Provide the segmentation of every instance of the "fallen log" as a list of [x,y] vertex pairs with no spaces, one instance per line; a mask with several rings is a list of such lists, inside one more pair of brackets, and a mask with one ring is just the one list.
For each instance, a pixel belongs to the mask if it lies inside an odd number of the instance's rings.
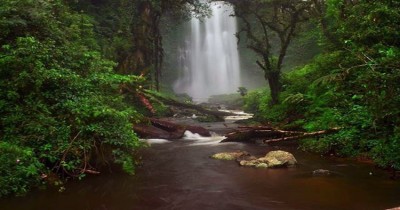
[[198,126],[191,126],[178,124],[165,120],[158,119],[152,118],[148,119],[149,124],[141,124],[133,126],[133,130],[142,138],[146,138],[167,139],[181,139],[184,135],[185,131],[189,131],[193,133],[196,133],[202,136],[209,137],[211,136],[211,133],[206,129],[202,127]]
[[314,137],[322,135],[334,133],[340,130],[339,128],[331,128],[333,129],[319,131],[315,132],[303,133],[299,135],[291,136],[286,136],[288,137],[283,136],[282,138],[269,139],[263,140],[263,143],[266,144],[270,143],[283,141],[296,140],[310,137]]
[[226,134],[225,136],[226,138],[219,143],[230,142],[245,142],[252,138],[254,138],[255,134],[254,135],[254,130],[249,129],[247,130],[236,131]]
[[182,138],[184,134],[184,130],[174,131],[167,131],[156,127],[151,125],[135,125],[134,124],[133,129],[141,138],[151,139],[155,138],[156,139],[178,139]]
[[238,129],[263,129],[268,130],[275,129],[271,126],[238,126]]
[[226,138],[220,142],[252,142],[256,138],[260,139],[261,138],[265,140],[261,141],[266,144],[269,143],[283,141],[294,140],[304,138],[317,136],[337,132],[341,128],[334,128],[327,130],[312,132],[306,133],[308,132],[294,131],[288,131],[276,129],[269,126],[253,126],[255,127],[247,126],[242,126],[237,130],[226,135],[225,134]]
[[185,131],[189,131],[193,133],[196,133],[200,135],[205,137],[209,137],[211,136],[210,132],[206,129],[200,126],[184,125],[178,124],[165,120],[158,119],[154,118],[149,118],[149,120],[153,126],[162,129],[166,131],[173,132],[180,132],[184,133]]
[[157,95],[147,91],[146,94],[147,94],[168,105],[173,106],[180,108],[192,109],[204,114],[209,115],[215,116],[217,119],[221,119],[221,120],[226,116],[231,116],[236,114],[231,113],[207,109],[199,105],[184,103],[174,100],[170,98],[163,97],[159,95]]
[[178,130],[182,130],[184,132],[185,130],[183,129],[185,129],[183,125],[180,125],[175,123],[169,122],[171,121],[162,120],[154,118],[150,118],[148,119],[152,125],[158,128],[165,130],[165,131],[174,132]]

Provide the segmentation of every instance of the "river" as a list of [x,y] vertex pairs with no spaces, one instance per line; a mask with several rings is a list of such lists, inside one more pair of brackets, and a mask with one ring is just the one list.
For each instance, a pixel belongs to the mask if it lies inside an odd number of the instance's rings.
[[[81,210],[144,210],[148,209],[171,210],[202,210],[213,209],[220,210],[259,209],[284,210],[295,209],[299,210],[330,209],[334,210],[341,209],[385,209],[400,206],[400,182],[389,179],[387,172],[380,170],[371,165],[348,160],[331,157],[322,157],[297,150],[293,147],[286,147],[280,148],[250,144],[234,143],[219,144],[220,136],[210,138],[196,138],[171,141],[156,140],[150,141],[153,146],[140,150],[144,165],[138,167],[136,176],[129,176],[121,173],[113,172],[87,178],[83,181],[69,182],[64,192],[60,193],[55,189],[39,190],[31,193],[27,196],[0,200],[0,210],[44,210],[48,209],[67,210],[77,209]],[[296,167],[288,169],[260,169],[241,167],[234,161],[213,160],[208,157],[217,152],[244,150],[256,156],[264,156],[269,150],[282,149],[293,153],[300,164]],[[225,132],[235,124],[209,123],[203,125],[217,132]],[[330,176],[313,176],[311,172],[317,169],[326,169],[335,173]]]

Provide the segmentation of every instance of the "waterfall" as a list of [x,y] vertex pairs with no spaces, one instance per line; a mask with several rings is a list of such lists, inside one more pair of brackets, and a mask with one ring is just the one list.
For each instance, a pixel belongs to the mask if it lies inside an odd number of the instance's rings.
[[211,5],[212,16],[201,21],[196,18],[192,18],[189,29],[186,36],[185,42],[179,50],[179,62],[182,73],[174,85],[174,91],[178,93],[185,93],[192,97],[195,102],[204,102],[212,95],[234,93],[240,85],[240,64],[237,46],[237,40],[234,34],[237,32],[237,22],[235,17],[230,16],[233,12],[232,6],[222,2],[213,2]]

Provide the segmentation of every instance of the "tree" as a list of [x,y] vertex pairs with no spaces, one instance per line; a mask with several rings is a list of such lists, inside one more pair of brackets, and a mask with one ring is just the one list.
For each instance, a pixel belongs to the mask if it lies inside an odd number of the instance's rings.
[[302,147],[322,154],[334,154],[340,156],[366,156],[374,160],[378,165],[400,170],[400,108],[400,89],[398,83],[400,76],[400,27],[400,2],[396,1],[342,0],[312,0],[313,4],[310,10],[310,14],[319,23],[324,53],[318,56],[310,64],[286,74],[284,80],[285,88],[281,94],[284,103],[272,108],[263,106],[259,96],[250,93],[249,107],[254,107],[266,120],[278,123],[285,121],[286,126],[313,131],[335,127],[341,127],[340,131],[320,139],[311,139],[302,143]]
[[156,90],[159,90],[159,86],[164,56],[163,43],[163,37],[160,29],[163,22],[166,17],[172,17],[175,22],[180,21],[192,15],[196,15],[206,13],[207,9],[205,5],[197,0],[137,0],[133,1],[123,0],[113,0],[93,1],[85,0],[78,2],[76,9],[80,9],[84,8],[89,14],[93,15],[98,23],[97,27],[97,31],[101,36],[104,41],[103,49],[110,49],[114,60],[118,62],[117,71],[122,74],[141,75],[149,80],[153,80]]
[[271,90],[271,105],[279,104],[279,94],[282,90],[282,85],[280,80],[282,67],[286,54],[291,42],[300,30],[300,24],[308,20],[309,16],[308,11],[311,5],[309,1],[293,0],[228,0],[235,8],[235,15],[243,21],[243,26],[238,33],[238,38],[241,33],[245,33],[248,47],[254,51],[260,58],[256,62],[264,72],[264,76],[268,83]]

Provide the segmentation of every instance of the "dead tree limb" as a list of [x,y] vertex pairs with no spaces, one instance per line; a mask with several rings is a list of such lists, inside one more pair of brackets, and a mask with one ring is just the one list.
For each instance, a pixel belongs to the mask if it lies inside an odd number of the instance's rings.
[[281,130],[273,128],[269,126],[253,126],[255,127],[247,126],[242,126],[235,131],[227,134],[225,139],[220,142],[251,142],[255,139],[264,139],[262,142],[266,144],[269,143],[283,141],[294,140],[304,138],[317,136],[337,132],[341,128],[334,128],[327,130],[320,131],[314,132],[290,131]]
[[339,128],[331,128],[333,129],[319,131],[315,132],[303,133],[299,135],[291,136],[284,136],[281,138],[269,139],[263,140],[263,143],[266,144],[276,142],[284,141],[295,140],[311,137],[321,136],[322,135],[334,133],[340,130]]

